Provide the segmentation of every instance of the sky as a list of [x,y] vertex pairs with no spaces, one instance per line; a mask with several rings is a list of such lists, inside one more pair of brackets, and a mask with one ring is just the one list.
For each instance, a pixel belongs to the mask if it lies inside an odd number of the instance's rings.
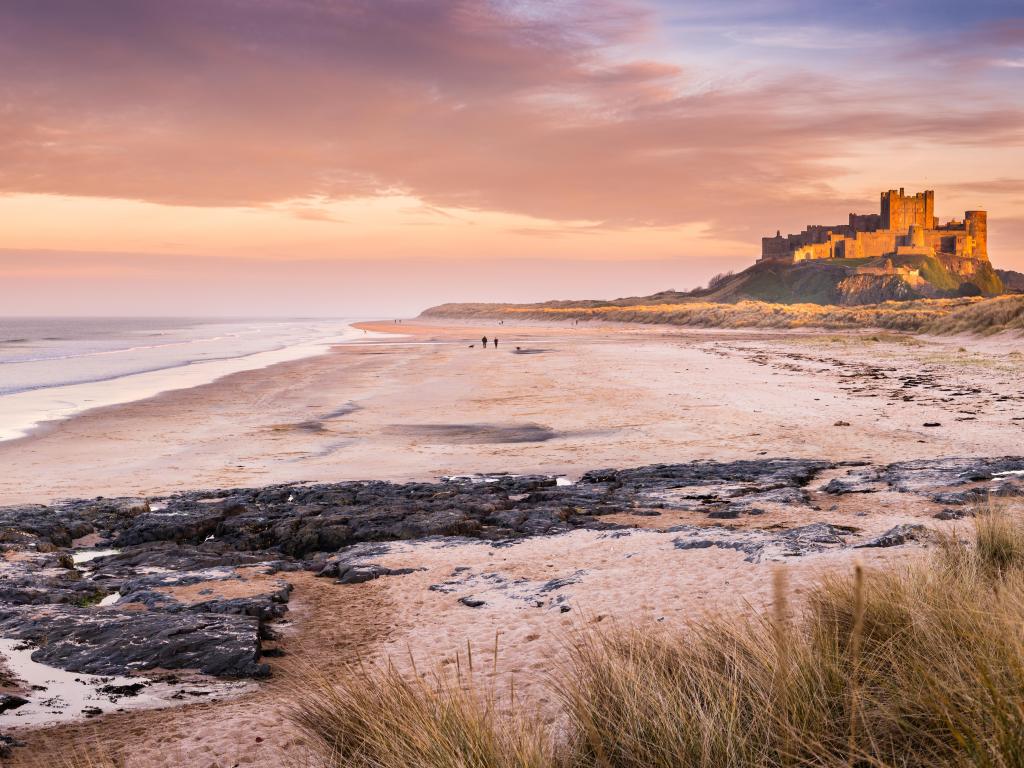
[[628,296],[696,287],[718,272],[741,269],[758,258],[761,235],[800,230],[809,223],[844,223],[849,212],[876,212],[882,189],[936,190],[936,215],[945,220],[976,208],[989,210],[989,254],[996,267],[1024,269],[1024,6],[1017,0],[774,1],[530,0],[2,0],[0,18],[0,314],[405,316],[442,301],[527,301]]

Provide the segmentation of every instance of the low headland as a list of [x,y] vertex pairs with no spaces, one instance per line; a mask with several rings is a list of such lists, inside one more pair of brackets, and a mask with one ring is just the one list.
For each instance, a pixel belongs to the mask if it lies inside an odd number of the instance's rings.
[[515,322],[530,321],[580,322],[593,321],[639,324],[659,324],[700,328],[755,328],[778,329],[814,328],[833,329],[880,329],[928,334],[949,334],[964,333],[987,334],[1009,331],[1024,331],[1024,296],[1013,296],[906,300],[854,306],[844,306],[801,302],[789,304],[750,300],[731,302],[713,302],[688,294],[667,292],[648,296],[612,300],[559,301],[534,304],[449,303],[427,309],[420,316],[427,319],[487,320]]

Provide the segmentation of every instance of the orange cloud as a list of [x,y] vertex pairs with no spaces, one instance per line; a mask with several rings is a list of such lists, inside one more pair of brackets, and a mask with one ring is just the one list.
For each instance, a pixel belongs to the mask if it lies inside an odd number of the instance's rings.
[[186,0],[172,4],[150,0],[51,0],[44,4],[18,0],[0,7],[0,64],[6,74],[0,126],[0,191],[115,197],[178,205],[257,206],[304,198],[345,199],[398,193],[417,197],[429,205],[515,213],[550,220],[583,220],[617,226],[709,222],[722,233],[773,225],[784,210],[800,204],[803,217],[815,217],[844,198],[832,183],[847,145],[899,137],[942,144],[1009,145],[1023,141],[1024,111],[1003,101],[981,99],[951,111],[939,95],[869,92],[822,75],[782,78],[726,88],[699,87],[676,65],[622,53],[652,34],[652,14],[641,4],[608,0],[562,4],[548,14],[546,5],[493,3],[471,0],[332,2],[325,0]]
[[[990,246],[997,265],[1024,267],[1020,181],[1010,170],[1024,163],[1024,91],[1007,86],[1020,70],[990,66],[992,58],[1019,59],[1020,24],[960,21],[914,34],[922,16],[915,10],[898,31],[849,29],[859,11],[798,2],[790,16],[771,19],[759,4],[728,1],[663,11],[645,0],[569,0],[557,3],[458,0],[7,0],[0,5],[0,213],[5,223],[0,273],[23,310],[63,311],[81,299],[82,286],[120,306],[168,292],[168,307],[187,295],[197,302],[178,311],[246,311],[292,291],[281,307],[357,306],[384,285],[409,309],[445,299],[532,299],[691,287],[716,272],[750,263],[763,233],[843,220],[848,212],[873,210],[880,187],[935,188],[944,217],[981,204],[990,208]],[[680,13],[692,36],[672,45],[664,14]],[[842,51],[821,50],[830,32],[844,34]],[[700,41],[713,32],[717,23],[722,51]],[[842,16],[800,21],[809,11]]]

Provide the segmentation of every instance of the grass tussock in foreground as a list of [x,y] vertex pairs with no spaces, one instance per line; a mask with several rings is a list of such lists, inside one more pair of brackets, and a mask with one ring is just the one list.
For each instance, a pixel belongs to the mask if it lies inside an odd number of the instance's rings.
[[879,304],[858,306],[843,306],[819,304],[781,304],[758,301],[723,303],[696,300],[683,303],[618,305],[589,302],[574,303],[560,302],[544,305],[448,304],[426,310],[423,317],[447,317],[467,319],[489,319],[559,321],[574,320],[669,325],[708,328],[752,328],[775,329],[813,328],[835,329],[881,328],[895,331],[938,334],[973,333],[985,334],[1008,330],[1024,330],[1024,296],[1008,296],[993,298],[924,299],[912,301],[891,301]]
[[694,625],[683,633],[637,628],[579,635],[571,646],[571,663],[556,672],[552,682],[566,715],[556,729],[533,718],[460,678],[422,678],[388,667],[359,669],[342,681],[322,682],[304,696],[294,718],[315,745],[323,765],[362,768],[462,768],[554,766],[558,768],[702,768],[810,766],[971,766],[1005,768],[1024,765],[1024,537],[1018,513],[994,508],[980,513],[973,542],[946,540],[927,555],[903,566],[825,578],[810,591],[800,608],[788,609],[780,576],[774,608],[760,617],[723,619]]
[[475,685],[470,651],[466,673],[442,674],[424,678],[399,672],[393,665],[356,667],[340,682],[315,677],[314,685],[300,694],[300,704],[293,714],[294,721],[312,740],[322,766],[356,768],[542,768],[559,764],[554,745],[540,723],[523,714],[500,711],[493,689]]

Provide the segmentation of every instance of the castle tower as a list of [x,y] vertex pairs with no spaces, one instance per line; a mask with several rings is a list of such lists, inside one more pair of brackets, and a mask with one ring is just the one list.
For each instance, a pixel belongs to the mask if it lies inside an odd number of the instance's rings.
[[911,226],[917,225],[925,229],[935,228],[936,222],[934,214],[934,191],[929,190],[909,196],[904,194],[904,188],[897,190],[891,190],[881,193],[880,216],[882,229],[893,230],[899,233],[907,233]]
[[974,242],[974,257],[987,259],[987,215],[986,211],[980,210],[965,211],[965,220],[968,232]]

